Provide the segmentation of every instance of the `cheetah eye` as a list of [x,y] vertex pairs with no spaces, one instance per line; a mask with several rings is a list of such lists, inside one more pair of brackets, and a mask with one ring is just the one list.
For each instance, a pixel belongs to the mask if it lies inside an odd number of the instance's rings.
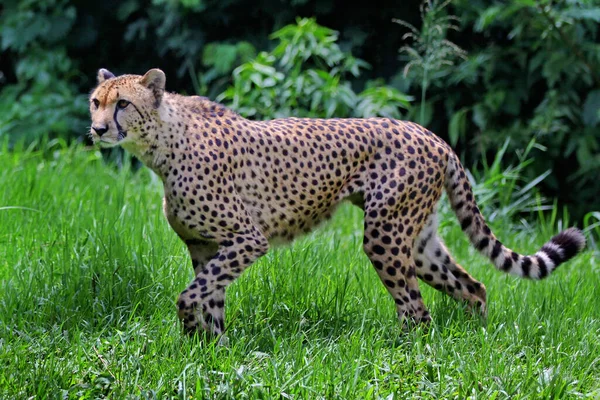
[[126,108],[130,103],[129,101],[125,100],[119,100],[117,103],[117,108],[122,109]]
[[93,100],[92,98],[92,103],[94,104],[95,108],[98,108],[99,106],[99,100],[94,98]]

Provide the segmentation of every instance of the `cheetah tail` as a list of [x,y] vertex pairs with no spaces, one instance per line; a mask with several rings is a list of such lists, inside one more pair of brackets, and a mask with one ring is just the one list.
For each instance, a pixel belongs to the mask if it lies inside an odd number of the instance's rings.
[[552,238],[536,253],[530,256],[521,255],[505,247],[494,235],[486,223],[476,204],[471,187],[464,170],[456,155],[452,155],[449,160],[446,174],[445,187],[453,209],[457,216],[463,230],[468,236],[471,242],[481,253],[489,258],[499,270],[522,277],[536,280],[545,278],[561,264],[573,257],[585,247],[586,241],[583,234],[579,229],[573,228],[566,229]]

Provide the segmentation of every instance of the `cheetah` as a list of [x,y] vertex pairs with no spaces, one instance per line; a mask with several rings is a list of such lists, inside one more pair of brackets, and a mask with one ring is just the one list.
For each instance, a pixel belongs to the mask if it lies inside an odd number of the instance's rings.
[[91,137],[94,142],[109,146],[119,145],[134,155],[159,176],[164,184],[163,210],[169,224],[188,248],[195,277],[177,299],[178,316],[186,333],[205,332],[212,337],[221,336],[225,331],[224,309],[226,288],[276,242],[290,241],[329,218],[341,201],[347,200],[364,210],[364,232],[363,249],[395,303],[398,316],[403,325],[426,323],[432,320],[419,292],[418,279],[460,301],[464,301],[473,312],[486,314],[486,288],[454,260],[437,233],[436,207],[444,189],[463,230],[473,246],[500,270],[524,278],[543,279],[585,247],[585,239],[580,229],[570,228],[556,235],[532,256],[521,255],[504,246],[493,234],[477,206],[470,183],[457,156],[446,142],[418,124],[389,118],[341,119],[284,118],[265,121],[249,120],[222,105],[200,96],[185,96],[165,91],[166,76],[160,69],[151,69],[143,75],[115,75],[105,69],[99,69],[97,77],[98,84],[90,95]]

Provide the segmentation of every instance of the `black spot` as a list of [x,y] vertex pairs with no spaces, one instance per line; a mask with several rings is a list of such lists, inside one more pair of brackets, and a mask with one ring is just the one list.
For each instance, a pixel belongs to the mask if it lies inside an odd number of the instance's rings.
[[472,218],[471,216],[467,216],[466,219],[465,217],[461,223],[461,227],[463,231],[469,228],[472,223]]
[[499,255],[502,247],[502,243],[500,241],[496,240],[492,252],[490,256],[492,260],[495,260]]
[[525,256],[522,261],[521,266],[523,272],[523,276],[528,277],[530,277],[530,268],[532,264],[530,257]]
[[511,268],[513,264],[512,258],[506,257],[503,264],[502,269],[503,270],[508,272]]
[[385,250],[382,246],[378,245],[374,245],[373,248],[373,250],[376,254],[381,255],[385,254]]
[[540,279],[545,278],[548,274],[548,270],[546,265],[544,261],[541,257],[537,257],[539,270],[539,277]]
[[480,251],[482,251],[488,247],[489,243],[489,238],[485,237],[487,238],[483,238],[479,243],[477,247]]
[[562,259],[559,253],[554,249],[547,245],[544,245],[541,249],[541,251],[545,253],[552,261],[555,266],[560,264],[562,261]]
[[232,281],[233,279],[234,278],[230,275],[228,274],[224,274],[218,277],[217,276],[217,281],[221,281],[225,280]]

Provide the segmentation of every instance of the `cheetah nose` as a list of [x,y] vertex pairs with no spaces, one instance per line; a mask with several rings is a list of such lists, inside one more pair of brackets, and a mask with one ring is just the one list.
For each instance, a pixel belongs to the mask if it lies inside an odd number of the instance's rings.
[[92,126],[92,128],[96,133],[99,136],[101,136],[108,131],[108,126],[98,127]]

